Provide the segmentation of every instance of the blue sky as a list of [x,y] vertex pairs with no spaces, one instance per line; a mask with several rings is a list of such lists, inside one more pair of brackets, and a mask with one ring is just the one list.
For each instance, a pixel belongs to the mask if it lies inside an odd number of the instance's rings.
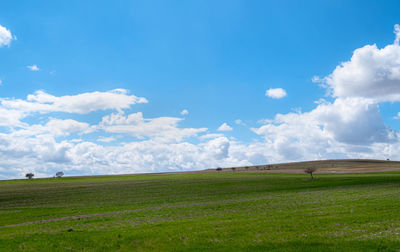
[[[0,10],[0,74],[1,120],[0,125],[0,179],[17,178],[30,171],[40,176],[48,176],[62,169],[66,175],[191,170],[215,167],[333,158],[383,158],[400,159],[396,151],[400,126],[398,118],[400,79],[396,74],[400,68],[394,26],[400,22],[398,1],[118,1],[3,1]],[[283,94],[278,98],[265,95],[268,89]]]

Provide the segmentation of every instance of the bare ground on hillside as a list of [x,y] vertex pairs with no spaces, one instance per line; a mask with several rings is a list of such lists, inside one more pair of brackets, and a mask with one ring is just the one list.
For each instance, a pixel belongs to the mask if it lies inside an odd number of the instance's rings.
[[[315,174],[330,174],[353,173],[368,173],[379,172],[400,171],[400,161],[399,161],[364,159],[338,159],[336,160],[325,160],[309,161],[285,163],[263,165],[238,167],[222,168],[218,172],[216,168],[202,170],[192,171],[163,172],[155,173],[124,174],[102,175],[100,176],[123,176],[142,175],[151,174],[155,175],[170,174],[188,174],[203,173],[226,172],[253,172],[276,173],[290,173],[297,174],[304,173],[304,169],[315,166],[316,170]],[[89,177],[87,176],[73,176],[76,177]]]
[[311,161],[287,163],[265,165],[251,166],[228,168],[223,168],[222,171],[218,171],[215,169],[210,169],[203,171],[197,171],[199,172],[256,172],[279,173],[304,173],[304,169],[311,167],[316,169],[316,173],[324,174],[335,173],[360,173],[377,172],[400,171],[400,162],[396,161],[382,160],[354,159],[344,159],[342,160],[329,160]]

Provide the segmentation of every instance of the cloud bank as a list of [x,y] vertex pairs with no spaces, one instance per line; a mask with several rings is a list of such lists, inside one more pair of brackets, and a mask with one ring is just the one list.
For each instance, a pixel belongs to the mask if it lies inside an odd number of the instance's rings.
[[[220,167],[240,166],[292,161],[338,158],[359,158],[400,159],[400,144],[399,131],[390,128],[383,120],[379,107],[384,102],[400,102],[400,65],[399,26],[395,25],[395,42],[380,49],[375,45],[367,45],[355,50],[351,58],[338,65],[331,73],[324,77],[313,78],[329,91],[331,102],[320,99],[312,110],[304,112],[299,111],[285,114],[277,114],[272,118],[263,119],[261,124],[248,128],[255,136],[251,142],[243,142],[225,136],[225,132],[233,129],[225,122],[214,132],[205,127],[193,128],[180,127],[184,118],[167,116],[148,118],[142,112],[132,111],[136,104],[148,103],[147,98],[135,96],[124,89],[116,89],[103,92],[97,91],[71,95],[57,96],[38,90],[24,99],[0,98],[0,179],[15,178],[22,178],[26,172],[34,172],[37,177],[54,175],[56,171],[63,170],[66,175],[90,174],[107,174],[193,170]],[[275,98],[284,97],[287,93],[282,89],[272,89],[269,96]],[[240,120],[234,121],[244,129],[249,127]],[[90,118],[86,122],[79,118]],[[90,115],[84,117],[78,115]]]
[[332,73],[323,78],[313,77],[313,82],[319,82],[328,89],[330,95],[335,99],[331,103],[323,100],[316,102],[319,106],[308,112],[300,113],[278,114],[271,120],[264,120],[266,123],[260,127],[251,129],[257,134],[264,137],[265,141],[259,144],[272,149],[272,153],[266,156],[269,160],[282,161],[307,160],[333,158],[385,158],[398,159],[400,155],[392,151],[399,146],[399,132],[391,129],[384,123],[379,108],[380,103],[387,102],[400,102],[400,65],[399,26],[395,24],[395,32],[396,36],[394,44],[388,45],[381,49],[374,45],[367,45],[355,50],[350,60],[343,62],[336,67]]

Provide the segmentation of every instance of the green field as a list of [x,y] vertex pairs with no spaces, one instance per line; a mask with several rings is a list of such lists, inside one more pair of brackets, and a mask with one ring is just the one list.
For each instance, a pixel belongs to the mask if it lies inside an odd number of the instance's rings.
[[271,250],[284,251],[400,251],[400,172],[355,174],[317,175],[317,179],[313,181],[306,174],[276,174],[244,172],[118,176],[51,179],[37,179],[29,181],[0,181],[0,251],[133,251],[170,251],[195,250],[230,251],[234,250],[259,251]]

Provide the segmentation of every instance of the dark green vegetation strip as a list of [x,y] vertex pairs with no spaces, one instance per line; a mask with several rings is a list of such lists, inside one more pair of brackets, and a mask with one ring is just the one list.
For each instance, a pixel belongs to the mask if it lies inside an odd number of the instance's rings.
[[226,173],[189,174],[47,179],[28,181],[0,181],[0,251],[68,251],[123,251],[142,250],[163,251],[202,250],[225,251],[239,250],[256,251],[272,250],[283,251],[374,251],[381,250],[400,251],[400,173],[349,174],[337,175],[317,175],[317,180],[312,181],[305,175],[253,173],[239,173]]

